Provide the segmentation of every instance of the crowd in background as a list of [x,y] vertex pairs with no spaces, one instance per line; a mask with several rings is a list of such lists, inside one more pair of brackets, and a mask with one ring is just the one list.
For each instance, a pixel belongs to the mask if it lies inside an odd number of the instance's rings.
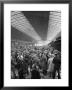
[[22,46],[18,47],[16,49],[16,47],[13,49],[11,49],[11,79],[61,79],[61,52],[57,50],[51,46],[46,46],[42,47],[38,46],[40,47],[36,46],[23,46],[21,47]]

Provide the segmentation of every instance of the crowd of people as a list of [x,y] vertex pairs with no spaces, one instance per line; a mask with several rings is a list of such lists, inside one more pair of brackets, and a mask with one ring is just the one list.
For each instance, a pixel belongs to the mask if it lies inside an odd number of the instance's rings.
[[11,50],[11,79],[61,79],[61,52],[57,50],[51,46],[42,46],[44,47],[40,46],[42,47],[38,46],[40,47],[36,46],[25,46],[24,44],[24,46],[12,49]]

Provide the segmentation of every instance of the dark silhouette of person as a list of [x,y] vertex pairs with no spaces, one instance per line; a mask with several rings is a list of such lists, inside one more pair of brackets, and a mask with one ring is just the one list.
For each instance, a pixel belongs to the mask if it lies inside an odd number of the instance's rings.
[[19,74],[19,79],[25,79],[23,69],[21,68],[22,69],[18,72]]
[[56,71],[58,74],[58,79],[62,78],[60,76],[60,72],[61,60],[60,56],[57,54],[56,54],[55,58],[53,60],[54,66],[54,70],[52,75],[54,80],[55,79]]
[[41,77],[39,72],[36,68],[35,66],[34,68],[31,72],[31,79],[40,79]]

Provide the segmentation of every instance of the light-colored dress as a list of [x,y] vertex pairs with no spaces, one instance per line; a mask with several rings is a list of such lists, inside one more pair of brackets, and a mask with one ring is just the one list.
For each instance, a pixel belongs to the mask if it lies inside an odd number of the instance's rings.
[[48,68],[48,72],[53,72],[54,68],[54,65],[52,61],[53,61],[53,57],[51,57],[50,59],[49,57],[48,63],[49,67]]

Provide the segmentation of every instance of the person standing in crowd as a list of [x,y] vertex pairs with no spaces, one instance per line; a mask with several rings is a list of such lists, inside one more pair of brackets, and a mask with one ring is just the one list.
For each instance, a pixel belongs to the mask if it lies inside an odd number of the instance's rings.
[[40,79],[41,77],[39,72],[36,67],[37,66],[34,66],[32,71],[31,72],[31,79]]
[[18,57],[18,52],[16,50],[15,55],[15,60],[17,63]]
[[62,78],[60,77],[60,73],[61,61],[61,56],[58,54],[60,53],[56,54],[55,53],[55,58],[53,60],[54,66],[54,70],[52,75],[53,79],[55,79],[56,73],[57,71],[58,75],[58,79]]
[[23,73],[24,75],[23,71],[24,73],[23,68],[23,66],[22,61],[18,59],[16,67],[18,71],[19,77],[19,79],[23,79],[24,78]]
[[24,59],[24,63],[22,64],[26,67],[23,67],[26,69],[24,69],[27,75],[29,74],[28,69],[28,68],[30,64],[30,56],[28,55],[26,55]]
[[52,74],[54,69],[53,58],[54,60],[54,55],[51,54],[49,59],[48,62],[48,69],[49,77],[53,78],[52,77]]
[[47,61],[48,63],[49,58],[48,53],[46,55]]
[[45,55],[43,53],[41,61],[43,73],[45,76],[47,73],[47,59]]

